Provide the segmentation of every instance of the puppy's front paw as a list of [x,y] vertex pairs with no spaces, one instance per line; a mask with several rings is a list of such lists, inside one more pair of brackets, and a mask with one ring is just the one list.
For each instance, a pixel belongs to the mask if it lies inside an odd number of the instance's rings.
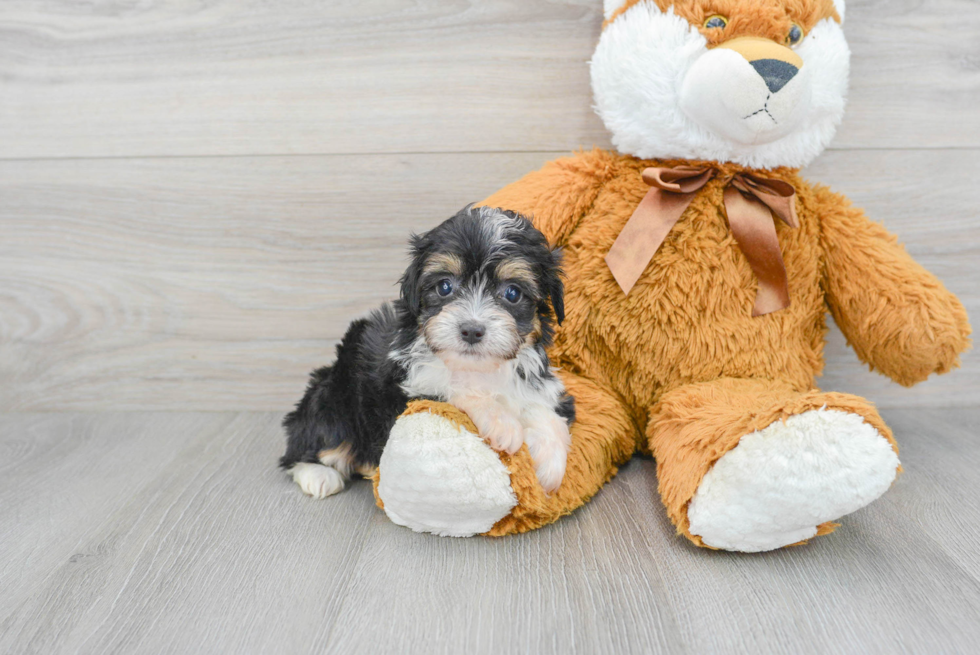
[[563,480],[566,469],[567,455],[565,451],[556,451],[551,452],[548,457],[540,460],[535,459],[535,472],[540,484],[546,493],[550,494],[558,490]]
[[567,463],[567,456],[570,444],[570,434],[566,421],[557,416],[552,416],[547,420],[534,422],[525,429],[524,438],[535,466],[536,475],[545,492],[550,494],[559,488],[564,477]]
[[517,417],[501,407],[484,426],[474,420],[480,431],[480,435],[496,450],[513,454],[517,452],[523,443],[523,427]]
[[468,414],[477,428],[480,436],[486,440],[494,450],[506,452],[510,454],[516,453],[523,443],[523,427],[519,419],[498,402],[490,398],[481,398],[477,399],[468,399],[454,404]]

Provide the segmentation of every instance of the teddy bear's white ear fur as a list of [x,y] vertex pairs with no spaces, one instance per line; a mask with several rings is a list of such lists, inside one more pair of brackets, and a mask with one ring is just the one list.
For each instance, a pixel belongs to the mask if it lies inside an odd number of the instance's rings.
[[[624,4],[628,0],[603,0],[604,4],[604,17],[607,21],[615,11]],[[843,23],[845,16],[845,0],[834,0],[835,7]]]
[[843,23],[845,18],[845,11],[846,9],[845,4],[845,0],[834,0],[834,4],[837,11],[841,19],[841,23]]
[[[604,19],[608,20],[616,10],[626,3],[627,0],[603,0],[604,4]],[[843,0],[835,0],[841,4],[843,4]]]

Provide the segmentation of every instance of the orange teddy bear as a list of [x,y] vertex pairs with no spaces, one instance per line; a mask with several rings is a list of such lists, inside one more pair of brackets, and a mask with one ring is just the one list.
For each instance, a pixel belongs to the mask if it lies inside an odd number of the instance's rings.
[[512,456],[491,451],[466,416],[447,404],[414,403],[396,423],[374,480],[379,503],[396,523],[442,535],[508,534],[540,527],[586,503],[637,450],[655,456],[662,501],[679,532],[698,545],[738,551],[772,550],[833,531],[835,520],[866,505],[886,491],[901,468],[893,435],[868,400],[844,393],[823,393],[814,386],[821,368],[828,309],[862,360],[904,386],[956,367],[970,332],[964,307],[937,279],[914,262],[888,232],[830,189],[803,181],[798,172],[825,149],[843,115],[850,54],[842,31],[844,0],[606,0],[604,29],[590,66],[596,106],[619,152],[593,151],[554,161],[483,201],[529,215],[555,246],[562,246],[567,277],[566,317],[550,354],[577,406],[566,477],[555,495],[544,495],[525,449]]

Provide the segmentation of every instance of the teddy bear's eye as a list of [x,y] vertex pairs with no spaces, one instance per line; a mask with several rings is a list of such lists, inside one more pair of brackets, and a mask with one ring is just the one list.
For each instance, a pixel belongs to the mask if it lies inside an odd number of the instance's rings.
[[802,28],[794,22],[786,38],[787,45],[794,46],[800,43],[804,35]]
[[726,27],[728,23],[728,19],[723,16],[719,15],[714,15],[705,20],[704,27],[708,29],[721,28]]

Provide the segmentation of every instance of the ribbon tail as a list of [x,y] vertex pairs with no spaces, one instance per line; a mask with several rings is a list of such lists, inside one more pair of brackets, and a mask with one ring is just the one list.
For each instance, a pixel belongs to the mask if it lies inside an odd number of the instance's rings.
[[795,195],[787,196],[782,196],[763,194],[753,191],[755,198],[767,206],[772,213],[773,216],[777,217],[790,227],[795,228],[799,227],[799,224],[795,207]]
[[794,186],[783,180],[763,178],[745,174],[739,174],[733,181],[733,185],[743,193],[750,194],[757,200],[768,206],[772,213],[789,226],[795,228],[800,227],[796,211],[796,192]]
[[694,198],[695,193],[670,193],[654,187],[649,190],[626,224],[604,259],[624,293],[628,295],[667,236]]
[[761,316],[789,307],[790,301],[787,276],[777,236],[773,214],[768,206],[753,196],[749,196],[730,186],[725,190],[724,199],[731,231],[746,258],[758,281],[758,290],[753,311],[753,317]]

